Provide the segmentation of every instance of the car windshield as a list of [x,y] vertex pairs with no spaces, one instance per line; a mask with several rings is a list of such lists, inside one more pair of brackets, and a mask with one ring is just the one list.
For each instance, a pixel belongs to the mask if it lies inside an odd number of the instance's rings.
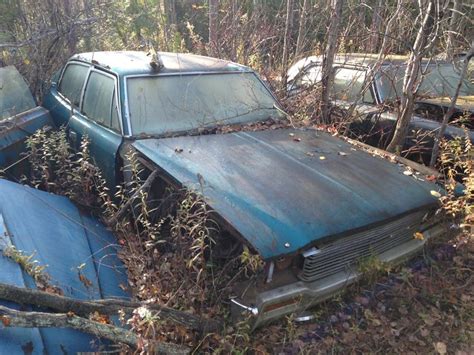
[[[427,98],[442,97],[453,97],[460,78],[461,69],[449,64],[438,65],[433,64],[428,66],[427,71],[425,75],[418,91],[418,96]],[[382,100],[391,100],[399,98],[402,94],[403,78],[406,67],[403,66],[385,68],[378,76],[376,81]],[[474,85],[468,79],[464,79],[461,86],[459,96],[465,96],[474,95]]]
[[176,133],[204,128],[209,128],[224,124],[245,124],[265,120],[271,117],[276,118],[281,117],[281,113],[276,107],[277,103],[269,91],[253,72],[243,73],[221,73],[173,75],[145,76],[127,78],[127,86],[128,104],[132,131],[133,135],[158,135]]

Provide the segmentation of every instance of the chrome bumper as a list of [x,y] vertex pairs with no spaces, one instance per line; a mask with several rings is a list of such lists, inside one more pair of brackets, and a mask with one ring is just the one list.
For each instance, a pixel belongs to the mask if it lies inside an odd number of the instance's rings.
[[[300,312],[305,310],[312,306],[329,298],[342,289],[360,278],[361,274],[355,270],[347,270],[313,282],[307,282],[299,281],[280,287],[259,293],[254,304],[248,304],[236,298],[231,300],[231,310],[233,317],[240,317],[242,313],[250,314],[253,319],[254,328],[273,320],[294,312]],[[379,255],[379,261],[395,264],[405,260],[422,249],[427,240],[440,235],[446,231],[445,226],[440,225],[436,225],[423,232],[424,240],[418,240],[414,239],[391,249]]]

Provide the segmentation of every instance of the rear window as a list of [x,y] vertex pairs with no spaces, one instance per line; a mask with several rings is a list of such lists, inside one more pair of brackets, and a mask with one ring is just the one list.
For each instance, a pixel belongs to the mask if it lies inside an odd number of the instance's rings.
[[0,121],[36,107],[36,104],[32,96],[27,84],[15,67],[9,65],[8,67],[0,68]]
[[59,92],[63,94],[74,106],[79,107],[82,89],[83,85],[89,69],[88,67],[83,65],[77,64],[69,64],[66,68],[60,83],[59,88]]
[[[90,119],[100,124],[113,129],[118,130],[118,116],[116,110],[116,105],[114,105],[115,91],[115,82],[113,78],[96,72],[92,72],[88,80],[85,92],[82,112]],[[112,108],[114,108],[114,114],[112,114]]]
[[[358,70],[349,68],[336,68],[334,80],[334,84],[332,96],[337,99],[350,102],[358,100],[359,97],[364,87],[366,76],[366,72],[362,70]],[[369,103],[373,103],[374,100],[371,94],[370,90],[366,90],[363,97],[363,102]]]

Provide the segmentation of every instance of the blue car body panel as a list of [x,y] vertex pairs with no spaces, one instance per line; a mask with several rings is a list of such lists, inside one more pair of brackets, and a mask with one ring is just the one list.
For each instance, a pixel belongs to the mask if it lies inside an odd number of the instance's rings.
[[402,174],[406,168],[359,150],[344,141],[319,131],[309,130],[280,129],[251,132],[140,140],[132,144],[135,148],[181,185],[199,191],[214,210],[233,227],[267,260],[295,252],[329,238],[367,227],[414,210],[435,205],[438,201],[430,192],[441,190],[438,186],[421,178]]
[[32,135],[35,131],[44,127],[52,127],[54,126],[48,111],[40,106],[16,116],[7,121],[0,122],[0,170],[9,166],[19,161],[22,157],[21,153],[26,152],[25,140],[28,136]]
[[[34,259],[41,265],[47,265],[45,272],[51,276],[51,283],[61,289],[65,296],[83,300],[115,297],[120,298],[129,298],[122,288],[127,285],[126,270],[117,257],[117,247],[113,235],[95,219],[82,214],[69,199],[0,179],[0,250],[11,244],[26,255],[34,254]],[[96,346],[101,343],[97,338],[71,329],[37,329],[5,328],[0,326],[0,353],[21,353],[23,348],[31,349],[34,354],[91,351],[97,350]],[[22,270],[18,264],[6,257],[0,251],[0,282],[27,288],[36,288],[34,280]],[[92,283],[89,287],[79,279],[79,268],[82,275]],[[1,304],[19,309],[20,307],[8,302],[0,302]]]
[[24,172],[26,165],[21,154],[25,151],[25,139],[39,129],[47,126],[52,127],[54,125],[48,111],[42,107],[37,107],[29,89],[27,84],[18,71],[12,66],[0,68],[0,171],[5,170],[11,176],[17,177]]

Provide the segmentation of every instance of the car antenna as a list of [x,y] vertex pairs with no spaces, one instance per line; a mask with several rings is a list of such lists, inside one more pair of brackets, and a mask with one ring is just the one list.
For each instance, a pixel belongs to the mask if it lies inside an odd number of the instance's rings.
[[149,63],[153,70],[153,71],[158,72],[164,67],[164,65],[159,54],[154,48],[151,44],[148,45],[149,49],[147,55],[147,56],[151,56],[150,63]]

